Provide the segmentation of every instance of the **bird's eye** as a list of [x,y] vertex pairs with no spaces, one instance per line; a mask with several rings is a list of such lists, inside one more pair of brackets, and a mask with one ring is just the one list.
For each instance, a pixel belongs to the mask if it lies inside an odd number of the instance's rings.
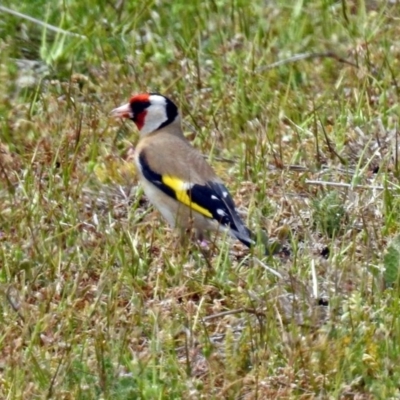
[[141,113],[147,108],[150,106],[150,102],[146,101],[135,101],[131,102],[131,108],[134,115],[137,115]]

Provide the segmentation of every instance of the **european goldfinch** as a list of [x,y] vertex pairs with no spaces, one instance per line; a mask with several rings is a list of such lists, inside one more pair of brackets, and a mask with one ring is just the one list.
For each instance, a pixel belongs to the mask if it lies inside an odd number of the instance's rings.
[[181,122],[177,107],[171,100],[164,96],[156,93],[145,93],[133,96],[128,103],[112,110],[111,116],[131,119],[136,125],[140,133],[140,139],[135,151],[135,162],[141,183],[145,193],[150,201],[160,212],[172,228],[178,227],[184,232],[193,227],[198,240],[203,240],[206,231],[226,231],[250,248],[255,243],[251,232],[244,224],[236,211],[234,202],[228,190],[199,152],[194,148],[184,136],[181,126]]

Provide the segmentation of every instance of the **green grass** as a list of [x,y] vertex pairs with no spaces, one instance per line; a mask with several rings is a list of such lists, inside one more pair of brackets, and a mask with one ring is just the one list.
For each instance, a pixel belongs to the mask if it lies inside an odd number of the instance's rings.
[[[39,21],[30,21],[0,9],[0,398],[9,399],[272,399],[279,398],[380,399],[399,398],[400,306],[398,251],[400,220],[398,148],[400,24],[400,8],[392,1],[230,1],[116,2],[110,1],[18,2],[3,0],[2,5]],[[259,265],[242,245],[220,237],[215,253],[203,255],[194,243],[179,249],[177,238],[149,205],[138,185],[131,159],[138,136],[132,123],[110,120],[109,111],[141,91],[158,91],[173,98],[182,111],[185,131],[226,182],[253,230],[264,229],[284,250],[262,261],[282,275],[281,279]],[[316,297],[329,300],[329,306],[319,306]]]

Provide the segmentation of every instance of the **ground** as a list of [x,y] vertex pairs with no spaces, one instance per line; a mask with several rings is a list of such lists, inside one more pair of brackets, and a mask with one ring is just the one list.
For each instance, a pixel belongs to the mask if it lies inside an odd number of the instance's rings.
[[[397,0],[304,1],[264,0],[172,1],[24,1],[3,0],[0,13],[0,398],[9,399],[393,399],[400,398],[400,299],[399,294],[400,222],[398,143],[400,76],[400,5]],[[251,251],[230,238],[218,237],[208,252],[192,242],[179,248],[179,240],[150,205],[138,184],[132,158],[139,134],[131,122],[110,119],[110,110],[128,101],[131,95],[146,91],[161,92],[174,100],[182,112],[184,132],[226,182],[247,225],[276,245],[276,255],[264,257],[260,246]]]

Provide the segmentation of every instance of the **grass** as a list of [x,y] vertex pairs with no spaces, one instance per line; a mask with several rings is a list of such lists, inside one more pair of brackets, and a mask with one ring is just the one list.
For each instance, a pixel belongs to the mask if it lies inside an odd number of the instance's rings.
[[[0,398],[9,399],[214,399],[318,398],[341,399],[394,399],[400,396],[398,360],[400,355],[399,237],[400,203],[398,154],[400,15],[399,5],[389,1],[261,1],[87,2],[16,2],[4,0],[2,5],[22,14],[17,16],[1,8],[0,39]],[[174,99],[182,111],[186,133],[224,179],[251,228],[266,230],[283,251],[262,261],[281,274],[281,278],[261,267],[241,244],[220,237],[216,252],[204,256],[194,244],[179,249],[175,236],[148,203],[137,183],[131,160],[138,134],[131,123],[110,120],[109,111],[140,91],[159,91]]]

